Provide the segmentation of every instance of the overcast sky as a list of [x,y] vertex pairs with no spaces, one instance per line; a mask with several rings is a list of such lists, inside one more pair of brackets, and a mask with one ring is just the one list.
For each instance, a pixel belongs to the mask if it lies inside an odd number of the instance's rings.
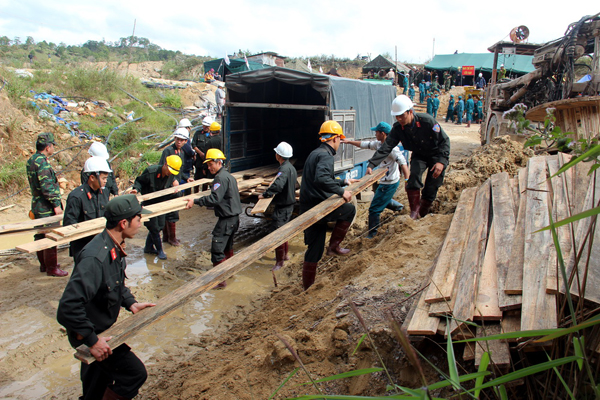
[[60,1],[36,0],[0,0],[0,36],[19,37],[24,42],[27,36],[32,36],[36,42],[44,40],[55,43],[82,44],[89,40],[116,41],[131,34],[136,19],[136,36],[144,37],[163,48],[190,54],[218,57],[233,53],[240,49],[254,52],[271,51],[290,57],[304,57],[324,54],[352,58],[359,54],[375,56],[387,52],[394,56],[396,45],[398,61],[421,63],[431,60],[432,54],[469,53],[481,53],[498,41],[506,39],[513,26],[526,25],[530,31],[530,43],[542,43],[562,36],[568,25],[584,16],[600,12],[600,2],[588,0],[552,2],[533,0],[479,2],[462,0],[399,1],[317,0],[290,1],[286,0],[172,1],[140,0],[64,0]]

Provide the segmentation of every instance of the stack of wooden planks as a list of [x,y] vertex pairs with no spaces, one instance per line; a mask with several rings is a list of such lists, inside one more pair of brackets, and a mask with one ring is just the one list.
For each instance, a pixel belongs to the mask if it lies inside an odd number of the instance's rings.
[[[403,325],[409,335],[445,335],[449,332],[456,339],[485,336],[505,332],[557,328],[557,293],[565,293],[565,284],[557,267],[557,255],[550,230],[538,231],[550,225],[550,216],[557,221],[598,206],[600,195],[600,177],[595,172],[588,176],[590,165],[581,163],[561,174],[550,179],[571,158],[563,153],[552,156],[530,158],[526,168],[520,170],[517,177],[512,178],[505,172],[494,175],[478,188],[470,188],[463,191],[446,237],[433,267],[430,284],[421,294]],[[558,238],[567,268],[567,276],[576,269],[576,255],[582,251],[583,256],[597,254],[600,247],[600,230],[596,231],[592,247],[585,239],[591,223],[591,218],[558,228]],[[593,303],[597,308],[600,304],[600,294],[596,289],[600,283],[600,258],[591,256],[588,263],[587,286],[576,286],[582,279],[574,279],[570,287],[573,294]],[[496,341],[491,357],[498,367],[508,367],[510,363],[508,343]],[[477,365],[482,352],[467,345],[464,358],[474,358]],[[477,322],[476,328],[464,321]]]
[[[105,218],[99,218],[67,226],[45,227],[44,231],[46,238],[41,240],[26,243],[15,247],[20,251],[30,253],[57,246],[85,237],[98,234],[103,230],[106,222]],[[233,174],[238,181],[238,188],[241,192],[251,190],[263,183],[267,177],[276,174],[278,169],[277,165],[273,165]],[[188,199],[194,199],[210,194],[210,190],[198,193],[146,206],[144,207],[153,213],[142,215],[143,220],[174,211],[183,210]],[[175,192],[209,183],[211,179],[203,179],[153,193],[138,196],[140,201],[147,200],[169,195]],[[24,227],[32,228],[39,225],[41,220],[32,220],[25,225],[13,224],[11,226],[5,225],[0,235],[5,234]],[[49,218],[53,223],[58,216],[62,219],[62,215]]]

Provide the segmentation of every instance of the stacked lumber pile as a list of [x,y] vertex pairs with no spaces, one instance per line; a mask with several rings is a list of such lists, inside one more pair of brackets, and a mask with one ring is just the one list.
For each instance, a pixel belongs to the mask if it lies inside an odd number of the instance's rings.
[[[44,228],[45,239],[27,243],[17,246],[16,249],[23,252],[30,253],[69,243],[74,240],[100,233],[104,228],[106,221],[103,217],[67,226],[49,226]],[[264,182],[266,177],[274,175],[279,171],[277,166],[274,165],[232,174],[238,182],[238,188],[241,192],[253,190]],[[151,213],[142,215],[142,221],[171,212],[184,210],[188,199],[195,199],[210,194],[210,190],[146,206]],[[212,181],[208,179],[203,179],[160,191],[143,195],[138,195],[140,201],[171,195],[175,192],[202,185]],[[0,237],[4,234],[8,234],[16,229],[23,233],[25,228],[32,229],[40,225],[41,219],[18,224],[4,225],[0,233]],[[52,216],[46,223],[56,222],[57,217],[62,220],[62,216]]]
[[[434,265],[429,286],[423,291],[404,324],[408,335],[451,335],[456,339],[486,336],[498,333],[557,328],[557,294],[565,294],[565,283],[558,272],[556,251],[550,230],[536,232],[550,224],[550,215],[555,222],[597,206],[600,198],[600,177],[595,172],[588,176],[590,165],[580,163],[558,176],[548,179],[570,160],[569,155],[559,154],[554,156],[536,157],[529,160],[527,167],[520,170],[517,177],[512,178],[505,172],[494,175],[478,188],[470,188],[463,191],[446,237]],[[579,288],[576,278],[570,286],[572,294],[592,303],[594,308],[600,306],[600,258],[592,256],[600,249],[600,230],[595,230],[593,248],[586,244],[585,238],[591,223],[589,218],[558,228],[558,238],[567,268],[567,277],[576,267],[576,256],[583,248],[582,259],[588,258],[587,285]],[[508,367],[510,362],[508,342],[492,341],[492,360],[500,367]],[[478,366],[482,352],[479,346],[472,347],[466,346],[465,359],[475,359]],[[479,327],[474,327],[464,321],[474,321]]]

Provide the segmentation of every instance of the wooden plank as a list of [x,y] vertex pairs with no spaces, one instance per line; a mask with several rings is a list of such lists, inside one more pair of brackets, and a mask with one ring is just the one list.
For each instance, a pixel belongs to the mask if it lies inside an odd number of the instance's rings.
[[58,223],[62,223],[63,215],[55,215],[53,216],[19,222],[0,225],[0,233],[2,234],[10,232],[21,231],[33,229],[37,228],[41,228],[50,224]]
[[466,342],[465,345],[463,353],[463,361],[471,361],[475,359],[475,350],[476,342]]
[[[593,218],[580,219],[577,237],[577,252],[582,255],[577,265],[570,265],[569,272],[577,267],[579,279],[576,276],[571,285],[571,294],[578,297],[582,297],[589,301],[596,303],[597,307],[600,303],[600,292],[597,287],[600,287],[600,257],[597,256],[600,252],[600,228],[597,223],[593,225]],[[596,169],[591,176],[589,191],[584,206],[580,209],[583,211],[596,207],[600,204],[600,175]],[[590,231],[589,236],[585,239],[588,231]]]
[[451,295],[455,280],[458,266],[468,234],[468,228],[475,199],[477,188],[470,188],[463,190],[450,226],[443,243],[441,252],[434,270],[432,278],[425,297],[425,302],[432,303],[449,300]]
[[[504,293],[511,295],[522,295],[524,245],[524,237],[525,217],[527,214],[527,199],[526,195],[527,183],[527,178],[529,174],[529,166],[528,168],[519,170],[519,182],[520,198],[513,238],[510,252],[504,274]],[[507,309],[507,304],[503,300],[500,305],[503,310]]]
[[433,335],[437,334],[438,326],[440,322],[439,318],[429,316],[429,307],[430,305],[425,302],[425,291],[423,291],[419,297],[419,299],[413,315],[407,328],[407,333],[410,335]]
[[212,182],[212,179],[202,179],[188,183],[183,184],[158,191],[142,195],[141,194],[137,196],[140,202],[161,197],[164,196],[169,195],[183,191],[187,189],[208,183]]
[[273,201],[274,197],[269,197],[271,198],[265,198],[258,200],[258,201],[255,205],[251,211],[251,214],[264,213],[267,209],[271,203]]
[[[111,348],[115,348],[132,338],[142,329],[159,320],[169,313],[247,267],[254,261],[283,243],[289,240],[345,203],[344,198],[334,195],[253,244],[237,254],[188,283],[171,292],[156,302],[155,307],[145,309],[120,321],[104,332],[99,336],[113,336],[110,342]],[[354,195],[370,186],[385,174],[385,170],[375,170],[372,175],[366,175],[358,182],[351,185],[347,188]],[[78,347],[75,357],[83,362],[89,363],[95,361],[87,346],[83,345]]]
[[227,102],[228,107],[258,108],[269,108],[286,109],[309,110],[321,110],[325,111],[329,108],[327,106],[311,105],[289,104],[262,103],[253,103],[231,102]]
[[517,213],[517,206],[519,205],[520,197],[519,188],[519,184],[518,175],[517,178],[510,178],[509,180],[511,188],[513,195],[513,206],[515,214],[515,219],[516,221]]
[[492,175],[491,179],[492,191],[492,213],[493,223],[495,227],[494,244],[496,269],[498,278],[497,285],[497,289],[498,307],[513,307],[521,301],[520,296],[511,296],[505,292],[508,271],[511,258],[512,244],[515,232],[516,219],[517,213],[514,201],[515,196],[510,181],[508,174],[506,172]]
[[[510,311],[505,311],[501,323],[502,333],[507,333],[520,331],[521,321],[521,310],[508,310]],[[516,342],[518,341],[517,337],[512,339],[508,339],[508,342]]]
[[[510,354],[508,345],[505,341],[499,340],[490,340],[486,341],[482,341],[476,342],[475,353],[475,367],[478,368],[481,362],[484,352],[489,351],[490,358],[490,362],[502,371],[507,371],[510,366]],[[501,328],[499,323],[490,323],[482,327],[477,327],[477,337],[482,337],[496,335],[501,333]]]
[[[86,221],[54,229],[52,231],[57,234],[66,238],[73,235],[77,235],[86,230],[93,230],[105,225],[105,218],[97,218],[95,219]],[[177,198],[146,206],[144,207],[156,214],[154,214],[143,217],[150,218],[166,213],[162,211],[169,209],[169,212],[185,209],[183,208],[177,207],[173,210],[173,204],[181,205],[185,200],[198,198],[210,194],[210,190],[200,193]],[[238,189],[241,191],[257,185],[262,181],[262,178],[257,178],[255,179],[238,182]],[[165,190],[168,191],[173,189],[171,188]],[[164,190],[160,192],[166,192]]]
[[430,303],[429,314],[431,316],[442,317],[452,315],[452,312],[454,301],[452,297],[450,300],[433,303]]
[[556,302],[555,296],[546,293],[547,264],[550,250],[551,236],[549,231],[536,232],[549,225],[548,202],[548,188],[545,159],[541,157],[529,159],[529,167],[527,185],[527,214],[525,220],[525,237],[523,268],[523,290],[521,322],[521,330],[552,329],[557,327]]
[[475,299],[475,312],[474,319],[488,321],[493,320],[500,321],[502,317],[502,312],[499,307],[498,298],[498,286],[495,239],[495,219],[490,228],[486,251],[482,265],[479,278],[478,290]]
[[[552,178],[550,182],[553,189],[552,217],[555,222],[565,219],[569,216],[567,199],[565,191],[565,173]],[[550,294],[555,294],[559,292],[559,276],[556,249],[552,241],[550,251],[550,257],[548,263],[548,271],[546,292]],[[572,233],[572,226],[565,225],[556,229],[559,243],[565,264],[571,259],[573,238]],[[547,159],[548,171],[550,176],[554,175],[559,169],[559,159],[554,160]]]
[[469,235],[457,274],[457,278],[455,283],[456,295],[453,307],[453,315],[455,319],[451,320],[450,330],[453,336],[463,327],[464,323],[458,323],[457,320],[464,321],[472,321],[473,319],[475,294],[477,286],[477,278],[483,261],[488,233],[488,225],[490,202],[490,190],[491,186],[489,178],[478,190],[475,201],[469,231]]

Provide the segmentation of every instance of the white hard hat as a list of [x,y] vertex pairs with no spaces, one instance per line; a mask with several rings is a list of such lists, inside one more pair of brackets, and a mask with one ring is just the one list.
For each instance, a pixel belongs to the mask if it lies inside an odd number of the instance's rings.
[[413,108],[414,105],[408,96],[404,95],[399,95],[393,100],[391,108],[391,115],[393,116],[402,115],[407,111]]
[[214,120],[212,117],[208,116],[207,116],[203,118],[202,123],[203,126],[210,126]]
[[176,127],[180,128],[183,128],[192,127],[192,125],[189,119],[185,118],[184,118],[180,120],[178,126]]
[[501,64],[501,67],[504,67],[504,64]]
[[94,156],[103,157],[105,160],[109,158],[109,154],[107,149],[105,145],[99,142],[93,142],[90,147],[88,151],[88,152],[93,158]]
[[479,73],[479,77],[482,77],[482,73]]
[[176,138],[187,139],[185,140],[189,139],[189,131],[186,129],[188,128],[180,127],[176,129],[173,135]]
[[85,161],[84,168],[84,173],[95,172],[104,172],[109,173],[113,171],[110,168],[106,159],[100,156],[94,156]]
[[293,150],[291,146],[291,145],[286,142],[281,142],[274,150],[277,154],[284,158],[291,158],[293,155]]

